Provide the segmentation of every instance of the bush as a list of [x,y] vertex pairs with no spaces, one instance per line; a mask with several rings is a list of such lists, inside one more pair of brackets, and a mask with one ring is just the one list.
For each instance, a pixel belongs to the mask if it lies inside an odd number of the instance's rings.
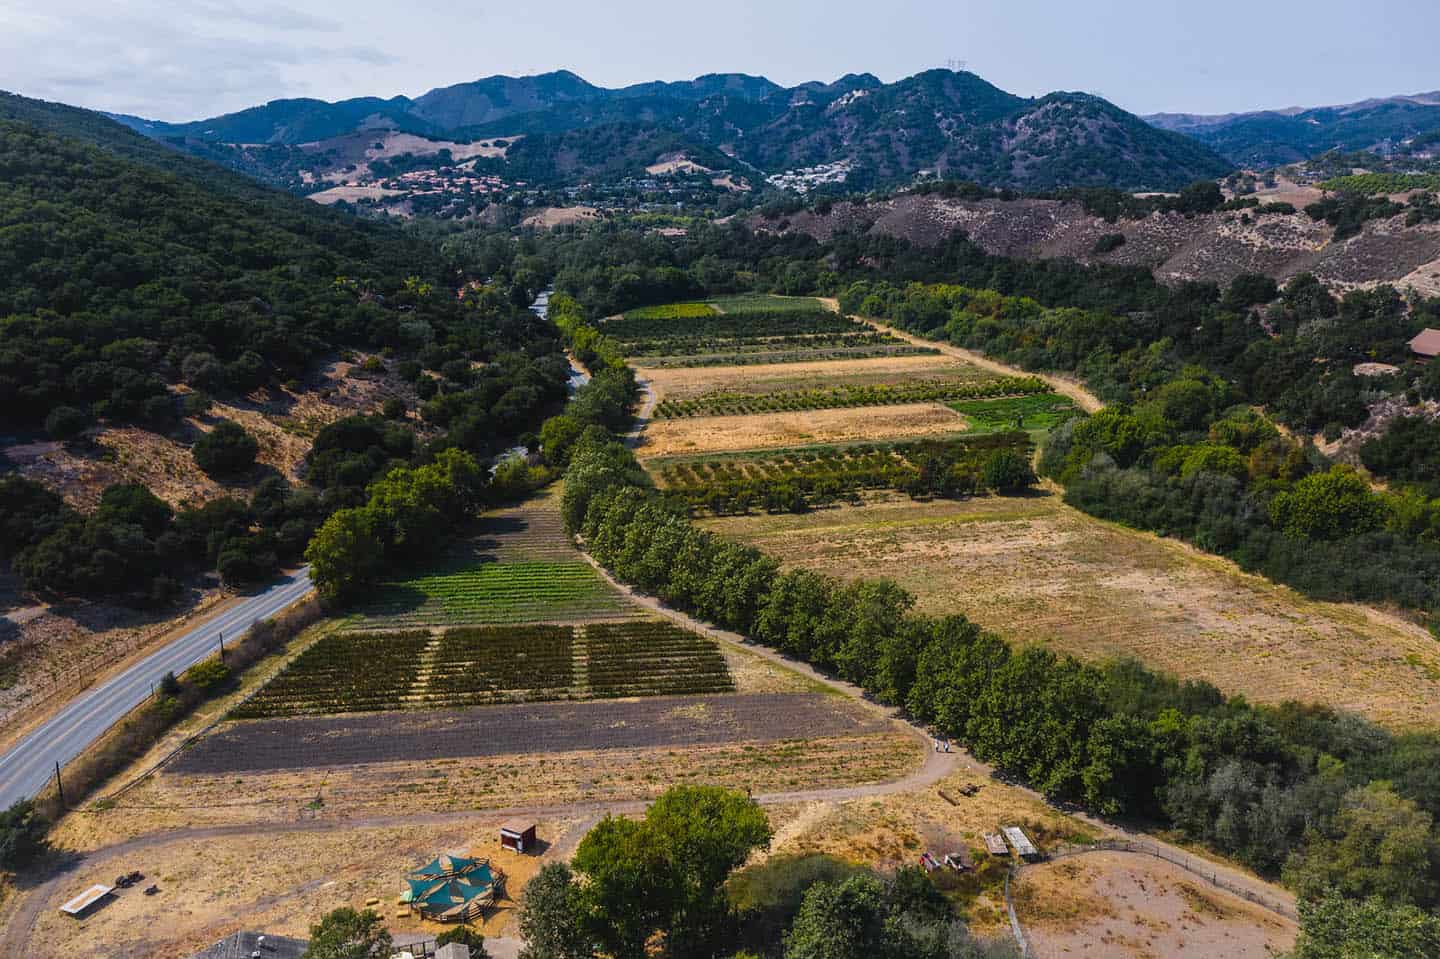
[[985,462],[982,468],[982,481],[987,488],[1008,494],[1020,492],[1034,486],[1037,480],[1029,460],[1013,449],[1001,449],[993,453]]
[[87,428],[91,418],[81,410],[71,406],[58,406],[45,419],[45,429],[52,438],[63,441],[76,438]]
[[1107,233],[1097,239],[1092,249],[1092,253],[1096,255],[1104,255],[1118,249],[1126,243],[1126,237],[1120,233]]
[[202,416],[209,412],[213,404],[212,397],[206,392],[198,390],[185,395],[182,401],[182,413],[188,417],[197,417]]
[[37,812],[32,801],[20,800],[0,814],[0,869],[14,871],[27,865],[48,848],[46,833],[49,823]]
[[247,471],[254,465],[258,449],[258,442],[241,425],[225,419],[197,441],[192,449],[192,454],[197,465],[208,475],[215,477],[231,477]]

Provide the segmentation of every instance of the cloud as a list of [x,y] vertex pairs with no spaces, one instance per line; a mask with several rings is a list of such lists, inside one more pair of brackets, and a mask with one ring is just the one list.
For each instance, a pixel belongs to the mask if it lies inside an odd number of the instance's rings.
[[144,0],[123,4],[55,0],[44,14],[13,14],[6,0],[0,0],[0,88],[43,98],[76,101],[95,108],[169,120],[194,119],[238,109],[281,96],[302,96],[312,92],[314,80],[355,67],[373,69],[396,63],[390,53],[344,36],[339,22],[273,4],[248,4],[223,0],[188,0],[182,5]]

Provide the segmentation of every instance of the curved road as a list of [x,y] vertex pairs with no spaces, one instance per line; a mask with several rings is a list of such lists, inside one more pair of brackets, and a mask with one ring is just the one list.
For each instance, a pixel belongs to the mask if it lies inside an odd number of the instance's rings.
[[53,777],[56,761],[63,765],[73,760],[124,716],[151,695],[152,687],[168,672],[179,674],[216,651],[221,634],[229,641],[237,640],[254,622],[273,616],[312,592],[308,566],[303,568],[270,588],[235,605],[203,623],[108,680],[83,691],[46,722],[32,730],[0,760],[0,810],[39,793]]

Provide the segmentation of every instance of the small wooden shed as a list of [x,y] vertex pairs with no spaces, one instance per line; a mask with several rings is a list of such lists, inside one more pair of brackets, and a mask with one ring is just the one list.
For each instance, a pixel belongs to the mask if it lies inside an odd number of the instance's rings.
[[1017,854],[1026,861],[1031,861],[1039,858],[1039,851],[1019,826],[1008,826],[1002,828],[1002,832]]
[[523,854],[536,844],[536,826],[534,822],[527,820],[512,819],[502,824],[499,831],[500,843],[502,847]]
[[988,854],[994,856],[1009,856],[1009,850],[1002,836],[997,833],[988,833],[983,836],[984,845]]

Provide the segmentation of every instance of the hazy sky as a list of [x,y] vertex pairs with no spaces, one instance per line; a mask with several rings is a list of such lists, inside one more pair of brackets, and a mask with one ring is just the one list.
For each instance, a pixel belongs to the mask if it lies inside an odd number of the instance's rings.
[[1062,89],[1096,92],[1133,111],[1212,112],[1345,102],[1372,96],[1440,90],[1440,1],[1375,0],[1359,5],[1338,0],[956,0],[826,0],[724,0],[704,3],[681,0],[512,0],[508,2],[439,3],[434,0],[332,0],[291,3],[261,0],[0,0],[0,90],[169,121],[207,117],[278,98],[417,95],[429,89],[497,73],[532,73],[567,67],[603,87],[729,71],[763,74],[785,85],[867,70],[888,81],[955,60],[1007,90],[1027,96]]

